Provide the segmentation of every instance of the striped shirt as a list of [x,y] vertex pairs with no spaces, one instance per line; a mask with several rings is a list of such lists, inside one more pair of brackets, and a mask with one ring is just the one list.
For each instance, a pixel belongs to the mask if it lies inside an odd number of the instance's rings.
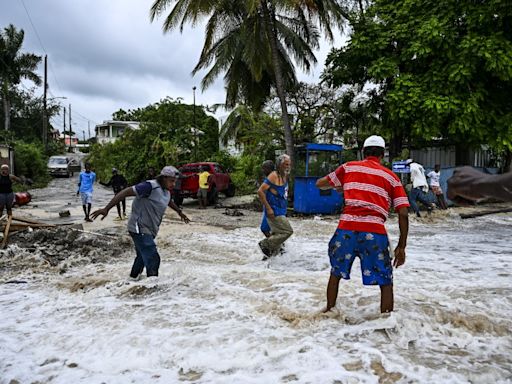
[[398,177],[391,171],[381,165],[378,158],[369,156],[365,160],[345,163],[327,176],[330,185],[335,188],[343,187],[345,205],[337,228],[341,229],[386,234],[385,224],[391,205],[397,212],[400,208],[409,207],[409,202],[405,191]]

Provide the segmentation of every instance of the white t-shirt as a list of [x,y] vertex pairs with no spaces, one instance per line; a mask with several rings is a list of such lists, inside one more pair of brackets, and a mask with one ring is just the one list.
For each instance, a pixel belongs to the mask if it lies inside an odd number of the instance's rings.
[[413,188],[419,188],[426,189],[427,192],[428,190],[428,186],[427,181],[425,175],[423,166],[417,163],[411,163],[410,165],[411,179],[413,186]]
[[439,187],[440,185],[440,181],[439,183],[440,177],[440,172],[430,171],[427,176],[430,180],[430,185],[433,186]]

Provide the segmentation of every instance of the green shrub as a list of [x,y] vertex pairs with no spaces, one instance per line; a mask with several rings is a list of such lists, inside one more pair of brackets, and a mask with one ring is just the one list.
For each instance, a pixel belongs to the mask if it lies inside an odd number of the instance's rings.
[[251,193],[255,193],[257,189],[262,176],[261,169],[261,165],[263,161],[263,158],[255,155],[243,155],[238,161],[235,167],[235,172],[231,173],[231,177],[236,186],[237,194],[240,195]]
[[46,153],[48,157],[56,155],[60,155],[66,151],[66,148],[63,142],[61,141],[49,140],[48,143],[48,149]]
[[14,173],[18,176],[24,176],[33,180],[37,185],[45,185],[49,179],[47,168],[47,159],[44,153],[44,148],[42,144],[34,143],[25,143],[21,141],[17,141],[14,145],[14,158],[15,166]]
[[211,155],[207,161],[215,162],[219,164],[226,170],[229,172],[233,172],[235,170],[238,160],[236,157],[232,156],[226,151],[218,151]]

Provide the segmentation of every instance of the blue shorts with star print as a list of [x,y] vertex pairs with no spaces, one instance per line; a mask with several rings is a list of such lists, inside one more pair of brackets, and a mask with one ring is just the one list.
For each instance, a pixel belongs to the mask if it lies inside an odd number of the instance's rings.
[[391,258],[389,252],[389,243],[387,235],[368,232],[362,232],[347,230],[337,229],[329,243],[329,253],[331,268],[331,275],[345,279],[350,279],[350,274],[353,262],[357,256],[360,259],[363,283],[365,285],[388,285],[393,283]]

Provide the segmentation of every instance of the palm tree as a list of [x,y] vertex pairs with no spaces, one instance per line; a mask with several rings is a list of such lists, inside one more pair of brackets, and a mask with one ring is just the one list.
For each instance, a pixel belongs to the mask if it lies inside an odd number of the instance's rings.
[[[293,139],[286,100],[286,88],[282,76],[282,67],[283,61],[280,59],[279,54],[283,48],[283,43],[289,50],[289,44],[286,39],[283,40],[280,35],[280,27],[279,20],[285,17],[295,21],[301,26],[312,23],[316,21],[325,32],[327,37],[332,40],[333,36],[331,26],[335,21],[338,26],[342,26],[343,18],[348,16],[337,0],[287,0],[281,1],[251,0],[254,4],[253,9],[257,9],[259,7],[262,11],[265,22],[267,37],[269,41],[272,55],[272,65],[276,91],[280,102],[282,114],[281,115],[284,129],[286,146],[286,151],[293,159],[294,149]],[[306,35],[304,41],[314,48],[318,48],[318,36]],[[312,62],[298,61],[306,72],[310,70],[310,63],[316,63],[314,56]]]
[[20,52],[24,38],[24,31],[17,29],[11,24],[4,29],[3,33],[0,32],[0,79],[2,90],[2,94],[4,113],[4,124],[5,130],[10,130],[10,103],[9,92],[12,87],[20,83],[21,79],[26,79],[30,80],[39,86],[41,83],[41,78],[34,72],[41,61],[41,57],[34,54]]
[[312,50],[318,47],[320,35],[318,26],[325,31],[328,38],[332,38],[331,24],[336,23],[340,26],[345,13],[337,0],[248,0],[244,1],[230,0],[155,0],[150,12],[151,21],[160,16],[174,3],[172,10],[165,19],[163,26],[165,32],[178,28],[182,31],[186,23],[197,24],[202,17],[209,17],[206,27],[205,41],[199,62],[194,69],[193,74],[214,64],[202,81],[202,87],[206,89],[223,71],[227,92],[226,104],[232,105],[241,99],[253,106],[263,105],[262,101],[269,97],[271,87],[275,87],[280,100],[281,110],[287,153],[293,157],[293,139],[286,101],[286,91],[297,83],[292,58],[306,72],[317,62]]

